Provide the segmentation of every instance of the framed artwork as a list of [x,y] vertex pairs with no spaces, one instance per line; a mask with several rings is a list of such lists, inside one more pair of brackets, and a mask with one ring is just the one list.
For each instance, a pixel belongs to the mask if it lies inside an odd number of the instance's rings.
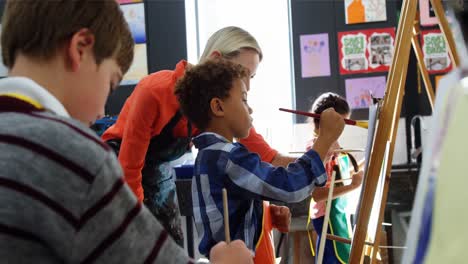
[[[420,20],[420,24],[423,26],[432,26],[438,24],[438,19],[430,2],[430,0],[419,0]],[[442,0],[442,4],[445,11],[445,13],[449,22],[451,22],[451,18],[448,15],[448,3],[446,0]],[[454,4],[463,6],[463,0],[453,0]]]
[[452,68],[452,64],[449,56],[448,49],[444,36],[440,30],[436,29],[437,30],[429,30],[421,31],[421,45],[423,53],[424,61],[427,70],[429,74],[440,73],[444,73],[450,71]]
[[145,18],[145,14],[144,3],[133,3],[136,1],[122,1],[127,4],[121,5],[121,9],[128,24],[135,42],[134,51],[134,58],[133,62],[128,71],[124,76],[121,85],[132,85],[137,83],[144,77],[148,74],[148,61],[147,54]]
[[341,74],[363,73],[388,71],[392,60],[395,35],[395,28],[383,28],[381,29],[375,29],[341,32],[338,33],[339,62]]
[[386,0],[344,0],[345,10],[346,24],[353,24],[383,21],[387,21],[386,6]]

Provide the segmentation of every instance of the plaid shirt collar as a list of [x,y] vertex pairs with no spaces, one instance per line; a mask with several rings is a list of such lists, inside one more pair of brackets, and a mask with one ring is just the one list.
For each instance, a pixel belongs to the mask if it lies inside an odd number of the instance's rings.
[[219,142],[227,143],[231,143],[227,139],[220,135],[212,132],[203,132],[192,140],[196,148],[201,149],[205,148],[216,143],[221,143]]

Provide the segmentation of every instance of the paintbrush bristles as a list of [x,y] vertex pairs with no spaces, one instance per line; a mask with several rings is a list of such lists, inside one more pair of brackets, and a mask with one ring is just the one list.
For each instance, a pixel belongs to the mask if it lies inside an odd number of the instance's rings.
[[224,187],[222,190],[223,202],[224,219],[225,237],[226,243],[230,243],[231,239],[230,239],[229,220],[228,206],[227,191]]

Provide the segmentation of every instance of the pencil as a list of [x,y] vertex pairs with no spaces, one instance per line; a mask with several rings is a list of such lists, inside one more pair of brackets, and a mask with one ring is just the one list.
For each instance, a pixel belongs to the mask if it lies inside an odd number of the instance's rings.
[[231,239],[230,238],[229,223],[228,204],[227,195],[227,191],[224,187],[222,190],[223,201],[224,217],[225,239],[227,244],[228,243],[229,244]]
[[[320,118],[320,114],[318,114],[307,112],[295,110],[292,110],[283,108],[279,108],[280,111],[282,111],[297,114],[311,117],[316,118]],[[352,125],[368,129],[368,122],[366,121],[359,121],[348,119],[344,119],[345,123],[345,124]]]

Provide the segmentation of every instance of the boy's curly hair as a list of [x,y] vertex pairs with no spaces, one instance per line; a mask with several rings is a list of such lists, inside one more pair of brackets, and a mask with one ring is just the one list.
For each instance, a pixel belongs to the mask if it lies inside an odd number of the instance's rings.
[[249,76],[248,70],[241,65],[222,59],[217,60],[210,60],[196,66],[186,71],[184,77],[179,80],[175,88],[175,92],[181,107],[182,113],[198,128],[202,130],[206,129],[211,119],[211,114],[210,103],[213,98],[217,98],[224,99],[229,97],[229,93],[235,80],[245,78]]

